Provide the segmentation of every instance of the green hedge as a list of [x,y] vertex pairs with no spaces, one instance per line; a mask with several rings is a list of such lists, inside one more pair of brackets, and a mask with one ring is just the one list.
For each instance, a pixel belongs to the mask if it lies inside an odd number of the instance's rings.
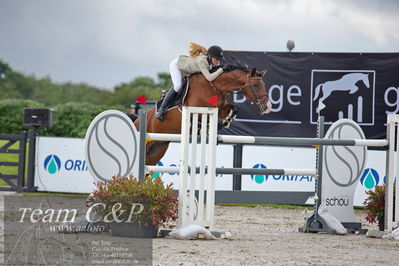
[[24,108],[44,108],[44,105],[35,101],[30,100],[14,99],[7,99],[5,100],[0,100],[0,134],[17,134],[21,131],[26,131],[30,128],[23,126],[23,120]]
[[8,99],[0,101],[0,134],[16,134],[23,130],[27,130],[30,128],[23,126],[23,108],[51,108],[54,110],[53,117],[53,126],[47,130],[44,129],[40,131],[40,135],[50,136],[69,137],[83,138],[90,123],[96,115],[103,111],[113,109],[125,112],[125,107],[118,105],[111,106],[101,105],[96,105],[88,103],[68,103],[59,105],[52,107],[46,107],[39,103],[31,100]]
[[122,106],[115,106],[95,105],[87,103],[65,103],[67,104],[58,105],[54,107],[55,112],[54,117],[54,123],[53,127],[51,127],[46,135],[56,136],[73,137],[84,138],[87,129],[94,117],[103,111],[113,109],[119,110],[123,112],[125,108]]

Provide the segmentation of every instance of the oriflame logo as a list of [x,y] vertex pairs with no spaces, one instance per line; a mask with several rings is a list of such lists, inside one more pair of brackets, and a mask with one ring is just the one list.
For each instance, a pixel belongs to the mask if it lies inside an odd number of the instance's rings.
[[[251,179],[255,181],[256,183],[261,184],[264,182],[266,182],[268,178],[268,175],[251,175]],[[261,168],[262,169],[266,169],[267,167],[263,164],[256,164],[251,168],[257,169]]]
[[379,184],[380,178],[378,173],[375,169],[371,168],[366,168],[363,173],[363,174],[360,179],[361,184],[367,189],[371,189],[375,187],[375,186]]
[[60,170],[61,166],[61,161],[59,157],[57,155],[51,154],[46,157],[44,161],[44,167],[47,172],[51,174],[54,174]]

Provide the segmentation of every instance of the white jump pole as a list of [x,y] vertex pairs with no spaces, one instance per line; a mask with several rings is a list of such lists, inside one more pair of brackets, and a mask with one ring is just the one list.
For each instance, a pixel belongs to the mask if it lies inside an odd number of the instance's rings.
[[[195,195],[196,183],[196,172],[194,171],[190,171],[190,179],[189,200],[189,216],[188,214],[189,220],[189,224],[193,224],[196,218],[197,213],[195,213],[196,201]],[[191,143],[191,156],[190,167],[191,169],[196,168],[197,156],[197,142],[195,141]],[[191,131],[193,136],[192,140],[196,140],[197,138],[198,126],[198,113],[193,113],[192,116]]]
[[[212,230],[214,223],[215,187],[216,165],[217,124],[218,120],[218,112],[217,108],[196,107],[183,107],[182,114],[181,145],[180,173],[179,178],[179,214],[178,227],[183,227],[189,224],[198,224]],[[201,118],[200,139],[200,155],[199,176],[196,172],[197,167],[198,123]],[[198,201],[195,195],[195,191],[198,186]],[[205,191],[206,193],[206,202],[205,199]]]
[[[399,187],[398,183],[399,171],[399,129],[399,115],[389,114],[387,120],[387,139],[389,144],[389,148],[387,152],[386,182],[385,199],[385,217],[384,230],[390,232],[395,228],[399,226]],[[394,207],[394,200],[395,202],[395,216],[393,215]],[[394,189],[396,195],[396,199],[394,199]],[[396,146],[395,143],[395,130],[396,132]],[[395,179],[396,175],[396,182],[394,183]]]
[[190,124],[190,116],[186,113],[188,112],[186,108],[183,108],[182,113],[181,139],[181,157],[180,162],[179,185],[179,191],[178,200],[179,204],[178,209],[178,222],[177,224],[179,228],[183,227],[183,226],[188,224],[188,217],[186,214],[186,206],[188,205],[186,201],[188,200],[187,195],[187,190],[188,168],[188,155],[189,149],[189,137],[188,139]]
[[[200,165],[206,165],[206,139],[208,131],[208,115],[206,114],[201,114],[201,133],[200,131],[201,137],[201,152]],[[202,220],[206,217],[204,217],[205,199],[205,168],[201,166],[200,171],[200,185],[198,199],[199,199],[198,214],[198,219]]]
[[216,167],[216,156],[217,138],[218,116],[218,110],[219,109],[215,108],[210,109],[209,130],[209,144],[208,163],[207,184],[208,182],[207,195],[207,208],[206,221],[209,221],[209,228],[213,230],[214,222],[214,217],[215,195],[215,189]]

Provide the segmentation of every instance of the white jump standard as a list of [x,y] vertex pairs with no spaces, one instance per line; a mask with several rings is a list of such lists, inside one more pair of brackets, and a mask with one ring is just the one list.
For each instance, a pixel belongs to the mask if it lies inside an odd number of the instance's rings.
[[[93,125],[106,115],[115,114],[107,121],[113,125],[118,125],[119,130],[112,127],[97,127],[101,129],[114,130],[109,134],[98,135],[105,138],[112,134],[113,139],[121,140],[130,139],[128,135],[132,134],[141,140],[134,146],[131,141],[120,146],[132,152],[132,156],[118,158],[120,152],[117,145],[109,146],[116,149],[115,153],[112,149],[103,150],[106,156],[98,152],[92,152],[94,163],[89,165],[89,169],[99,166],[110,168],[108,161],[111,154],[117,163],[113,172],[121,171],[131,165],[136,165],[129,173],[143,177],[146,170],[161,173],[179,173],[179,214],[178,227],[194,223],[213,229],[214,223],[215,181],[216,174],[225,174],[311,176],[315,177],[316,193],[314,215],[306,223],[302,230],[306,232],[331,231],[317,214],[320,203],[330,193],[329,188],[324,188],[325,184],[336,183],[335,189],[340,195],[344,195],[350,204],[345,206],[353,213],[353,197],[348,196],[356,184],[364,168],[367,157],[367,147],[388,147],[387,156],[387,176],[385,230],[390,231],[399,225],[399,212],[395,212],[395,217],[393,217],[393,195],[394,179],[399,173],[398,155],[399,133],[395,142],[395,133],[398,129],[399,115],[389,115],[387,126],[387,139],[377,140],[367,140],[359,126],[351,120],[346,119],[340,120],[332,125],[324,138],[323,116],[319,120],[317,138],[288,138],[217,135],[218,110],[214,108],[198,107],[183,107],[181,134],[168,134],[146,133],[146,123],[145,110],[140,113],[140,135],[130,121],[122,118],[118,121],[118,111],[107,111],[98,115],[93,121],[90,128],[96,129]],[[217,143],[237,143],[253,145],[301,146],[316,147],[317,155],[314,169],[288,169],[216,168],[216,151]],[[145,149],[147,140],[157,141],[176,142],[181,142],[181,152],[180,165],[176,167],[145,166]],[[100,150],[102,142],[97,143],[97,138],[86,138],[86,156],[90,147],[95,151]],[[337,173],[345,167],[350,169],[350,177],[347,181],[339,180],[343,175]],[[130,158],[139,158],[138,163],[130,162]],[[333,166],[335,161],[345,166],[340,167]],[[396,195],[399,195],[399,186],[396,186]],[[396,206],[399,206],[399,197],[396,197]],[[132,129],[136,132],[130,132],[124,128]],[[344,217],[340,222],[347,222]]]
[[[318,150],[318,155],[316,159],[316,169],[268,169],[238,168],[215,168],[214,174],[250,174],[279,175],[304,175],[316,177],[316,192],[317,194],[315,208],[315,216],[308,220],[308,224],[304,226],[303,230],[311,232],[321,231],[332,232],[324,222],[317,215],[317,210],[320,204],[320,200],[322,197],[321,189],[322,180],[321,175],[323,156],[323,146],[342,146],[365,147],[386,147],[389,141],[385,139],[380,140],[354,139],[329,139],[323,138],[324,131],[320,128],[324,125],[319,125],[319,138],[290,138],[268,137],[242,136],[218,135],[214,135],[214,131],[206,136],[202,135],[197,135],[196,123],[192,124],[188,124],[191,120],[187,118],[183,119],[182,134],[168,134],[148,133],[145,138],[158,141],[180,142],[183,138],[186,140],[197,140],[196,143],[202,143],[202,139],[206,137],[209,143],[213,138],[217,138],[217,143],[236,143],[260,145],[299,146],[315,146]],[[181,167],[146,166],[146,170],[162,173],[184,173],[186,177],[180,176],[179,189],[182,182],[187,182],[188,174],[192,180],[193,176],[201,172],[208,173],[208,168],[198,168],[194,160],[195,148],[191,152],[191,160],[188,161],[188,150],[182,148],[182,156],[181,165],[185,165],[185,171],[181,172]],[[197,110],[193,107],[190,107],[191,112],[195,111],[199,114],[202,110]],[[188,129],[191,125],[195,132],[188,133]],[[191,165],[195,166],[195,171],[191,171]],[[194,119],[199,120],[197,114]],[[192,141],[189,145],[193,145]],[[189,210],[189,206],[185,207]]]

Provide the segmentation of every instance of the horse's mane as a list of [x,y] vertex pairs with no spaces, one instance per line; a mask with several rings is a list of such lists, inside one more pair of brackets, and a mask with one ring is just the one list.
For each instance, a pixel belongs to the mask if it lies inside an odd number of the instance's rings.
[[234,70],[240,70],[245,72],[249,72],[249,70],[248,65],[244,64],[243,64],[240,62],[236,62],[236,64],[232,65],[234,64],[226,64],[223,66],[224,72],[230,72]]
[[218,66],[214,66],[210,69],[210,73],[212,73],[219,69],[219,68],[223,67],[224,72],[230,72],[236,70],[240,70],[245,72],[249,72],[248,66],[246,65],[241,64],[235,65],[229,64],[226,64]]
[[[211,72],[209,73],[214,73],[216,71],[220,68],[223,67],[224,72],[230,72],[236,70],[240,70],[245,72],[249,72],[250,71],[248,67],[249,66],[238,61],[236,61],[235,64],[229,64],[229,63],[222,65],[217,66],[213,66],[209,71]],[[199,74],[202,72],[197,72],[199,73],[193,73],[195,74]]]

